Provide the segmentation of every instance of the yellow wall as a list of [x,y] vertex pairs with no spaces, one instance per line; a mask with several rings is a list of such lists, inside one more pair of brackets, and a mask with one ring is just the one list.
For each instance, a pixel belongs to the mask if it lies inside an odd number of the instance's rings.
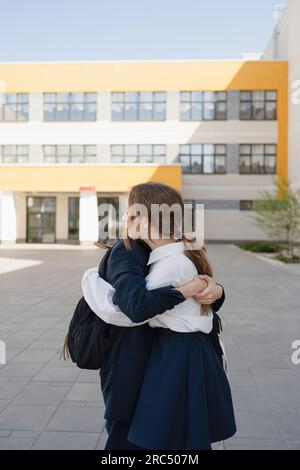
[[181,190],[181,165],[163,166],[158,166],[154,165],[148,166],[123,166],[119,165],[113,166],[104,166],[100,165],[96,166],[85,165],[79,166],[68,165],[64,166],[35,166],[31,165],[21,166],[15,166],[1,166],[0,173],[0,186],[1,190],[8,190],[30,192],[76,192],[80,190],[80,187],[95,187],[96,191],[103,192],[126,192],[135,184],[150,181],[162,182],[171,185],[177,190]]
[[260,61],[256,62],[230,61],[169,61],[165,62],[114,62],[46,63],[0,64],[0,80],[4,83],[7,92],[22,92],[97,91],[110,91],[189,90],[278,90],[278,123],[279,129],[278,152],[278,175],[287,177],[287,163],[288,89],[288,63],[279,61],[271,62]]

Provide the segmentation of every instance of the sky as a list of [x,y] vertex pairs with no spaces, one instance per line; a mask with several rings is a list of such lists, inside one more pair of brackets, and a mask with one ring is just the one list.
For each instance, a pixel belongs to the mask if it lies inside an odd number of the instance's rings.
[[0,0],[0,61],[116,60],[213,59],[240,59],[243,53],[262,52],[273,30],[272,13],[274,5],[285,4],[287,0]]

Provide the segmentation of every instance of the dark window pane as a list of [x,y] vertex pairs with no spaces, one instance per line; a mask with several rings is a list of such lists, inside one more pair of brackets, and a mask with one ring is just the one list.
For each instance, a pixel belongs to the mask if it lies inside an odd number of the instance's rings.
[[264,156],[254,155],[252,157],[252,173],[255,174],[260,174],[264,173]]
[[215,170],[217,174],[224,174],[226,171],[226,160],[225,156],[216,156],[215,161]]
[[192,165],[191,168],[191,173],[194,174],[200,174],[203,172],[202,165],[202,157],[200,156],[193,156],[191,160]]
[[182,165],[182,170],[183,174],[189,174],[191,172],[190,169],[190,158],[189,156],[181,155],[180,157],[180,161]]
[[276,157],[268,156],[266,156],[265,159],[265,172],[268,174],[276,174]]
[[276,102],[267,102],[265,106],[266,108],[266,119],[269,120],[276,120],[277,116],[277,107]]
[[216,119],[219,120],[226,120],[227,114],[227,106],[226,102],[218,102],[220,103],[216,103]]
[[256,120],[263,120],[264,118],[264,108],[265,110],[264,102],[259,102],[257,101],[253,103],[253,119]]
[[251,171],[251,157],[249,156],[241,156],[240,159],[240,173],[243,174],[249,174]]
[[243,120],[251,120],[252,114],[252,106],[251,102],[241,102],[240,107],[240,119]]

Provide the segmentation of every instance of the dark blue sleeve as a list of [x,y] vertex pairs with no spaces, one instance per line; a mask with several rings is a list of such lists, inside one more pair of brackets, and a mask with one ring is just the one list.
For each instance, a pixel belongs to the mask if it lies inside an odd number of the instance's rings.
[[222,294],[222,296],[214,302],[211,306],[212,310],[215,312],[219,311],[219,310],[222,306],[225,300],[225,291],[223,287],[224,286],[221,286],[223,291]]
[[144,321],[172,308],[185,300],[185,297],[178,291],[171,286],[159,288],[152,290],[147,290],[145,278],[146,273],[145,266],[146,261],[137,249],[127,250],[122,242],[116,248],[112,250],[110,257],[110,268],[113,272],[115,293],[113,297],[113,303],[119,306],[123,313],[127,315],[132,321],[137,323]]

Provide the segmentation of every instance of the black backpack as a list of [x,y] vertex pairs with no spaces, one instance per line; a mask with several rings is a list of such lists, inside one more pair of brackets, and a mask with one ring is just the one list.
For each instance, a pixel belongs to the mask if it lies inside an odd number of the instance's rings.
[[[108,352],[113,344],[118,348],[126,332],[126,328],[109,325],[101,319],[93,312],[83,296],[77,304],[72,318],[68,330],[61,353],[60,357],[66,360],[69,356],[77,366],[82,369],[99,370],[102,366]],[[99,268],[99,275],[105,279],[106,268],[111,249],[108,249],[101,261]]]

